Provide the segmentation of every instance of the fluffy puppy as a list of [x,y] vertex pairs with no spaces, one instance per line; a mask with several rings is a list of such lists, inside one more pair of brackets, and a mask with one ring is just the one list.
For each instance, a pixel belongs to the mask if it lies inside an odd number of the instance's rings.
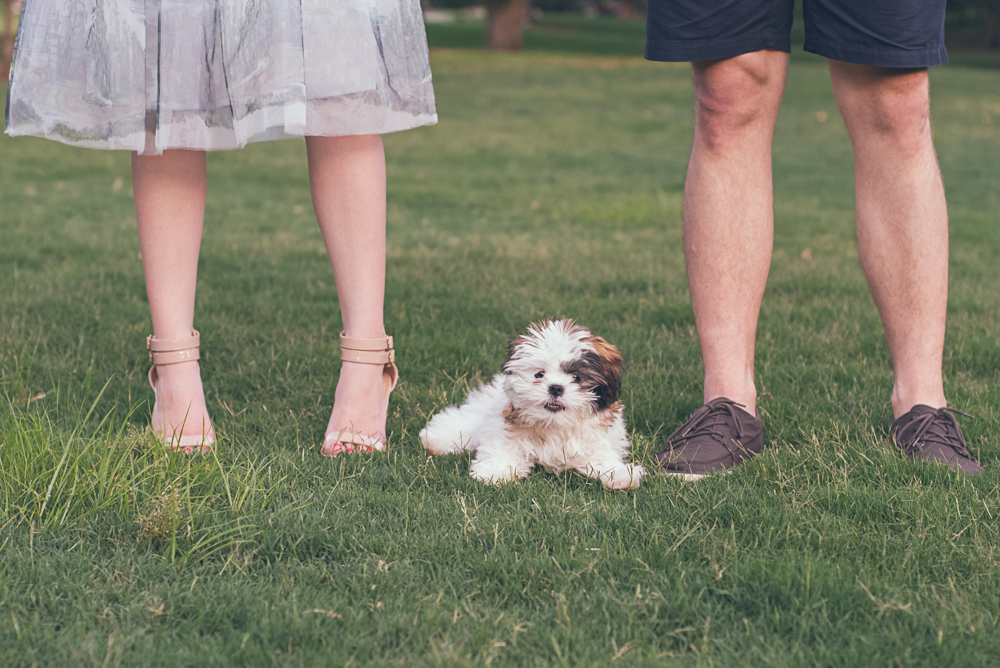
[[526,477],[536,463],[555,474],[572,469],[602,482],[608,488],[620,490],[638,487],[645,470],[641,465],[625,463],[629,442],[619,400],[624,360],[616,347],[570,320],[557,320],[531,326],[526,334],[513,341],[501,372],[490,383],[472,391],[463,405],[450,407],[433,417],[419,435],[422,445],[437,456],[475,450],[470,475],[485,483],[498,484]]

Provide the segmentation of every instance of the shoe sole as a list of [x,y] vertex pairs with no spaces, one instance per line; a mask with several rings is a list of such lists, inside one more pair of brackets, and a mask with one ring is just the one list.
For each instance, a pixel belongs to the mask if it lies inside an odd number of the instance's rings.
[[665,471],[660,471],[665,475],[679,478],[684,481],[698,481],[708,476],[722,474],[728,474],[732,473],[731,469],[702,474]]

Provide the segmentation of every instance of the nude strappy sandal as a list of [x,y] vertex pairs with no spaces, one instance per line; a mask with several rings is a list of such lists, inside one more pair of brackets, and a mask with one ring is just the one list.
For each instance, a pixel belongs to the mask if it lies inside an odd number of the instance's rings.
[[[150,335],[146,342],[152,366],[149,371],[148,378],[155,395],[155,406],[160,404],[160,393],[158,382],[157,366],[200,360],[200,333],[192,329],[192,337],[172,340],[157,339]],[[184,436],[176,433],[168,435],[165,431],[169,428],[164,424],[164,433],[156,433],[157,437],[162,441],[165,447],[174,450],[181,450],[189,454],[196,450],[203,451],[209,449],[215,441],[214,437],[208,433]]]
[[[365,339],[349,338],[341,331],[340,338],[342,362],[378,365],[383,366],[383,376],[385,404],[387,410],[389,397],[398,382],[398,369],[394,363],[395,355],[393,347],[393,339],[390,335],[377,339]],[[384,451],[387,444],[373,436],[355,433],[348,429],[326,434],[321,451],[324,456],[336,456],[344,453],[378,451]]]

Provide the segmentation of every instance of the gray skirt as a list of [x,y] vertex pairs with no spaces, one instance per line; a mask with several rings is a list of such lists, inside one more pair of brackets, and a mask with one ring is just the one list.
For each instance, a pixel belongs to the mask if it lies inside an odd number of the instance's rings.
[[88,148],[133,150],[148,155],[175,148],[204,150],[240,148],[251,142],[310,135],[331,136],[385,133],[432,124],[437,120],[424,26],[418,0],[27,0],[22,14],[11,72],[6,111],[6,133],[13,136],[38,136]]

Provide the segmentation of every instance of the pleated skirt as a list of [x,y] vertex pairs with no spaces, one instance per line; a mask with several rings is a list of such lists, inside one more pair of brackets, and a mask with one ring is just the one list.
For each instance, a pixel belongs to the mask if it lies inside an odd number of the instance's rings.
[[22,14],[9,81],[5,128],[8,135],[43,137],[82,147],[131,150],[148,155],[175,148],[206,150],[240,148],[251,142],[294,137],[380,134],[432,124],[437,121],[426,38],[418,0],[27,0]]

